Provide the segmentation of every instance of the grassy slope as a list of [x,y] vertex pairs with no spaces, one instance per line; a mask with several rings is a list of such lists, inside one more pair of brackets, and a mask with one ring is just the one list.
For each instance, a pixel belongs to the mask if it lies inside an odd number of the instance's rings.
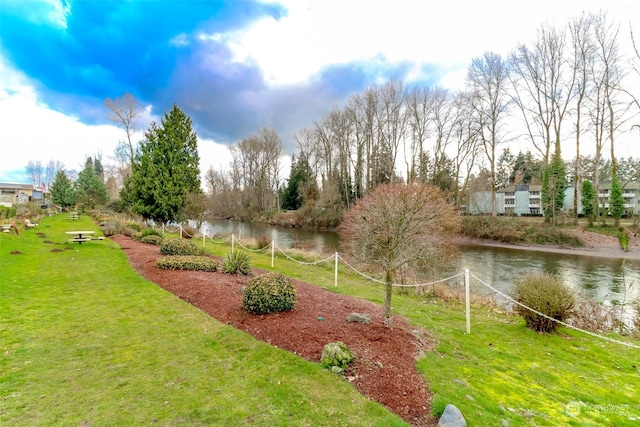
[[[479,306],[472,306],[471,334],[465,334],[464,305],[458,302],[406,295],[395,292],[393,298],[394,311],[410,319],[415,325],[432,332],[438,343],[436,351],[428,353],[418,361],[417,366],[435,394],[432,410],[439,414],[447,403],[455,403],[463,412],[470,426],[499,426],[506,419],[510,426],[547,426],[570,425],[576,426],[625,425],[640,422],[640,350],[609,342],[575,331],[562,328],[559,334],[545,335],[526,329],[521,319],[498,310]],[[319,268],[296,264],[278,257],[273,268],[285,274],[338,292],[358,296],[382,304],[383,292],[380,287],[350,275],[340,266],[339,287],[334,287],[333,263]],[[266,255],[252,254],[253,264],[261,268],[270,269],[271,262],[270,251]],[[207,249],[222,256],[229,249],[223,245],[208,244]]]
[[[405,425],[402,420],[360,395],[351,385],[326,371],[289,353],[255,340],[250,336],[218,322],[138,276],[130,267],[123,253],[109,240],[78,245],[66,243],[64,231],[72,229],[98,229],[87,218],[71,223],[64,215],[44,219],[39,226],[18,236],[0,234],[0,425],[22,426],[85,425],[269,425],[293,426],[316,425]],[[37,236],[38,231],[44,233],[46,238]]]

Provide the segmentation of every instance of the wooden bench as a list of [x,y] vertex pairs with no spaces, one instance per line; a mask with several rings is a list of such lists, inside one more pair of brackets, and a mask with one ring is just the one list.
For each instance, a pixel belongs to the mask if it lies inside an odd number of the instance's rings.
[[93,237],[94,231],[69,231],[65,233],[73,237],[67,240],[71,243],[76,243],[80,244],[94,239],[98,240],[100,238]]
[[73,239],[69,239],[68,242],[73,243],[77,243],[82,244],[80,243],[86,242],[92,240],[91,238],[71,238]]

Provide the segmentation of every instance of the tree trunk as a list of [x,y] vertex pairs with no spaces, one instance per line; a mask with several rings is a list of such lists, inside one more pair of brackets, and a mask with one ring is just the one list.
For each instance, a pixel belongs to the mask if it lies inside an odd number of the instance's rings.
[[386,327],[390,329],[392,328],[391,307],[392,291],[393,289],[392,276],[390,271],[387,271],[385,277],[385,288],[384,313],[384,322]]

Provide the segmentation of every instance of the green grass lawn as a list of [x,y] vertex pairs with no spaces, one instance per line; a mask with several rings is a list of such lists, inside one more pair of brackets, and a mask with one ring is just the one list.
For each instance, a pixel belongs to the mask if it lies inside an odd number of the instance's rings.
[[67,243],[65,231],[81,229],[99,230],[86,216],[72,222],[65,214],[43,219],[38,226],[19,235],[0,233],[0,426],[23,426],[88,425],[95,426],[198,425],[316,426],[321,425],[352,426],[406,425],[401,419],[361,395],[346,381],[290,353],[270,346],[219,322],[142,278],[131,268],[119,247],[108,239],[79,244]]
[[[436,351],[427,353],[416,364],[434,394],[433,411],[439,415],[448,403],[454,403],[460,408],[470,426],[500,426],[505,419],[509,426],[620,426],[640,424],[640,350],[593,337],[564,327],[556,334],[538,334],[526,328],[523,320],[500,309],[476,305],[472,306],[471,334],[465,334],[464,304],[451,300],[447,301],[395,292],[393,298],[394,312],[408,318],[414,324],[431,332],[438,342]],[[334,264],[329,262],[325,267],[304,266],[279,257],[275,261],[274,269],[284,274],[341,293],[358,296],[381,304],[384,298],[382,287],[353,276],[340,265],[339,286],[334,288]],[[268,249],[266,254],[252,254],[253,265],[271,270],[271,257]],[[207,250],[221,256],[228,250],[227,246],[207,243]],[[612,335],[616,339],[629,342],[638,346],[640,342]]]
[[[143,279],[130,268],[122,251],[110,240],[90,242],[80,245],[66,243],[64,231],[80,228],[98,229],[87,217],[73,223],[64,216],[45,218],[39,226],[18,236],[0,234],[0,425],[314,425],[369,425],[374,426],[405,425],[401,420],[357,393],[349,383],[287,352],[272,347],[220,323]],[[640,424],[640,351],[565,329],[554,335],[541,335],[526,329],[521,319],[487,307],[473,305],[471,334],[465,334],[464,305],[458,302],[395,293],[393,299],[394,312],[408,318],[412,323],[431,332],[438,344],[435,351],[427,353],[416,364],[434,393],[433,410],[439,414],[447,403],[457,404],[471,426],[500,426],[505,419],[510,426],[623,426]],[[334,265],[306,266],[278,257],[274,269],[287,275],[333,291],[383,303],[382,287],[352,275],[341,265],[338,287],[334,287]],[[251,254],[253,266],[271,270],[270,250],[263,254]],[[222,256],[230,247],[207,242],[207,251]]]

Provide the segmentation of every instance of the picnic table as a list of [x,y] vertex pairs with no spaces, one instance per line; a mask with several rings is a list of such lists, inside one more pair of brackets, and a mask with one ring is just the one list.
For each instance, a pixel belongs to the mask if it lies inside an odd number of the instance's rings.
[[8,233],[10,232],[11,224],[3,224],[1,225],[2,229],[2,232]]
[[80,218],[80,213],[78,212],[69,212],[68,217],[72,220],[76,220]]
[[95,233],[95,231],[69,231],[65,233],[72,237],[67,242],[77,243],[81,244],[81,243],[92,240],[101,240],[105,238],[101,237],[95,237],[97,238],[92,237]]

